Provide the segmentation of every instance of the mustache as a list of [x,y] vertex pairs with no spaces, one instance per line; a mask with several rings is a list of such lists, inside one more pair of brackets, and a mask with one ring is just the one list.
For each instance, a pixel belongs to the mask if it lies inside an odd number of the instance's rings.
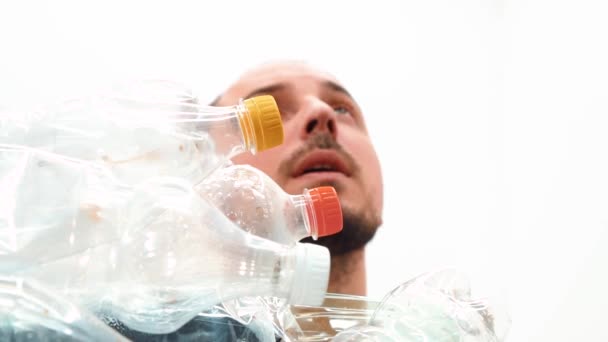
[[357,173],[360,169],[359,165],[349,153],[344,150],[342,146],[338,143],[330,133],[322,132],[310,136],[306,141],[304,145],[295,151],[285,160],[279,165],[279,172],[282,174],[291,175],[294,173],[297,162],[306,155],[315,149],[332,150],[336,152],[346,163],[348,168],[353,174]]

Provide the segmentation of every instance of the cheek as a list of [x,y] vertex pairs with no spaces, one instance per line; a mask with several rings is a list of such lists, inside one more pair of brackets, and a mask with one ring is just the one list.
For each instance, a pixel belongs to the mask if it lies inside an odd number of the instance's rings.
[[369,193],[373,201],[373,205],[380,211],[382,210],[383,202],[383,185],[382,174],[380,166],[379,161],[375,152],[372,148],[364,152],[363,156],[365,160],[362,161],[362,165],[365,165],[363,170],[362,170]]
[[361,180],[363,183],[365,195],[371,197],[373,205],[377,210],[381,211],[383,204],[383,185],[382,174],[379,160],[371,142],[367,136],[363,135],[359,135],[350,139],[346,139],[341,143],[346,151],[352,156],[357,163],[360,169]]

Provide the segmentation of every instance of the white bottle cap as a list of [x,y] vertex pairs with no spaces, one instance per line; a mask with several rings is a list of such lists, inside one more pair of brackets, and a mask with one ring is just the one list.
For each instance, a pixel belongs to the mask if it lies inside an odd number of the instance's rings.
[[320,306],[324,300],[329,282],[330,258],[329,250],[324,247],[307,243],[297,243],[295,251],[296,255],[296,264],[294,272],[294,279],[289,299],[289,304],[313,306]]

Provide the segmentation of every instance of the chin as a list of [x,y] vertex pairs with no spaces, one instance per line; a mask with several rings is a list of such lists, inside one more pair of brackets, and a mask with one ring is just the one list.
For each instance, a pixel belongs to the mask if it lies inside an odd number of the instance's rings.
[[372,240],[379,226],[380,222],[376,216],[372,213],[354,209],[346,205],[343,206],[344,220],[344,226],[341,232],[333,235],[322,237],[317,240],[313,240],[310,236],[301,240],[301,242],[317,244],[328,248],[332,257],[344,255],[363,248]]

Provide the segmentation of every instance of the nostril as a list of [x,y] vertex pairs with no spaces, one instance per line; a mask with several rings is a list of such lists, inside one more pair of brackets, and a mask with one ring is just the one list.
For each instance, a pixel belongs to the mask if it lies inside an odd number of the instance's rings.
[[335,122],[334,120],[330,120],[328,123],[328,130],[331,132],[329,133],[335,134]]
[[317,125],[318,121],[317,119],[313,119],[307,124],[306,129],[307,133],[309,134],[314,130],[316,125]]

